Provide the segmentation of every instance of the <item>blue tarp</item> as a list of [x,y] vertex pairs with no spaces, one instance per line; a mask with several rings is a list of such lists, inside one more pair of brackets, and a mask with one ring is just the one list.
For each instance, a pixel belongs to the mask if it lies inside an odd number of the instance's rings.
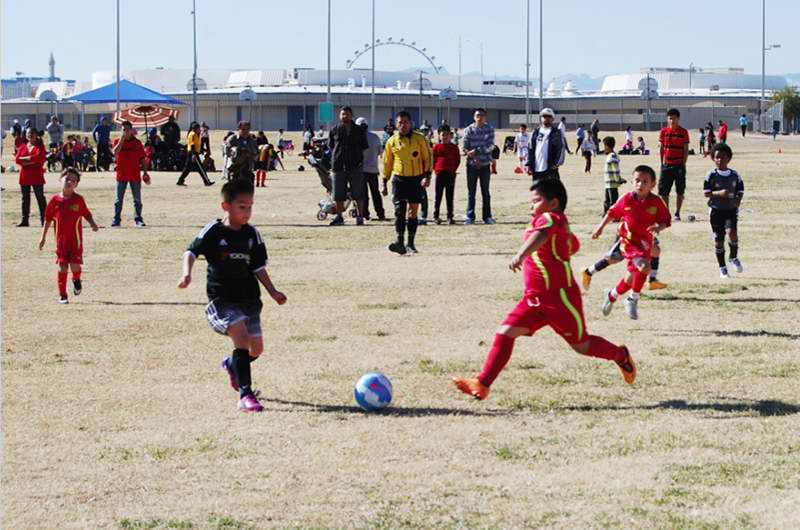
[[[186,103],[174,98],[161,94],[126,80],[120,80],[120,102],[129,103],[143,103],[173,105],[186,105]],[[112,84],[64,99],[64,101],[80,101],[86,104],[109,103],[114,103],[117,101],[116,90],[116,82]]]

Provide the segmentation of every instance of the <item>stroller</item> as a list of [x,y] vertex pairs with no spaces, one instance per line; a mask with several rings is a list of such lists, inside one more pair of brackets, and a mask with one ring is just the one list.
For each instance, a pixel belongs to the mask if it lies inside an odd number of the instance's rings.
[[502,153],[505,155],[508,151],[514,152],[515,137],[513,136],[506,136],[504,140],[504,144]]
[[[327,139],[323,142],[314,142],[314,151],[308,155],[307,160],[310,165],[316,170],[321,183],[327,192],[327,196],[325,200],[319,201],[319,210],[317,213],[317,220],[323,221],[327,218],[329,214],[337,214],[336,204],[332,197],[332,179],[330,174],[332,161],[331,162],[330,152],[327,148]],[[345,212],[349,212],[350,217],[357,217],[357,208],[348,190],[348,198],[344,205]]]

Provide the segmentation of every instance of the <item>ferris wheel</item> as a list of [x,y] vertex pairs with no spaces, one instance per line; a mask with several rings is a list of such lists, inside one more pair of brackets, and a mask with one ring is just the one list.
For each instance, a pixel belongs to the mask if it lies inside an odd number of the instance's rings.
[[[434,71],[430,73],[438,73],[443,68],[434,64],[435,56],[430,56],[426,53],[427,49],[417,47],[416,42],[406,43],[404,37],[395,42],[390,36],[386,41],[382,42],[377,38],[373,47],[366,43],[363,49],[354,51],[355,58],[346,61],[346,69],[354,69],[357,62],[365,55],[369,56],[374,47],[377,56],[381,51],[381,61],[376,56],[376,63],[387,64],[391,64],[396,69],[402,62],[399,57],[401,55],[406,55],[405,59],[408,60],[408,55],[412,56],[421,55],[431,66]],[[369,58],[361,60],[359,64],[360,68],[366,68]]]

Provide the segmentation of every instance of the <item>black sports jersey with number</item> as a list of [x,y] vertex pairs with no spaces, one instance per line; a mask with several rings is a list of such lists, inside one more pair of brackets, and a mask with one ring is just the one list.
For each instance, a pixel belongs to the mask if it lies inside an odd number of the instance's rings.
[[263,239],[255,227],[249,223],[238,230],[227,228],[219,219],[206,226],[187,249],[196,257],[203,254],[208,262],[207,273],[207,294],[210,301],[221,300],[245,304],[250,303],[260,303],[260,285],[254,274],[267,266],[267,252]]
[[715,169],[707,173],[704,183],[704,192],[713,192],[725,189],[729,190],[729,197],[710,197],[708,201],[708,206],[716,210],[729,211],[734,211],[738,209],[733,200],[742,198],[744,193],[744,184],[739,174],[734,170],[729,169],[725,171],[721,172]]

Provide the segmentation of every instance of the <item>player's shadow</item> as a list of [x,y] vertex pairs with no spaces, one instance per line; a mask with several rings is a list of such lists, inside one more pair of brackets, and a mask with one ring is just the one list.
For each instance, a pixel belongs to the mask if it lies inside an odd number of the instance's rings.
[[198,302],[171,302],[167,301],[159,302],[125,302],[105,301],[99,300],[90,303],[97,304],[115,306],[206,306],[206,303]]
[[638,329],[641,331],[664,336],[703,336],[726,337],[763,337],[784,338],[792,340],[796,340],[800,339],[800,334],[793,333],[777,332],[762,330],[754,330],[750,331],[740,330],[661,330],[649,328],[647,329]]
[[711,411],[729,414],[732,416],[716,416],[717,419],[729,419],[734,417],[751,416],[769,417],[794,415],[800,413],[800,405],[776,400],[763,400],[708,403],[688,403],[684,400],[668,400],[650,405],[618,406],[614,405],[596,407],[587,405],[583,406],[563,407],[558,410],[579,411],[616,410],[676,410],[700,412]]
[[796,303],[800,303],[800,300],[793,299],[773,298],[702,298],[690,296],[685,297],[674,295],[670,295],[668,296],[657,296],[652,299],[656,301],[667,301],[671,302],[677,300],[691,302],[720,302],[743,303],[773,303],[777,302]]
[[[495,417],[514,415],[514,411],[505,410],[476,411],[460,409],[438,408],[416,408],[391,406],[385,409],[370,413],[384,416],[405,417],[452,416]],[[312,412],[331,413],[341,413],[352,414],[356,413],[367,414],[364,410],[356,406],[343,406],[311,403],[299,401],[292,401],[273,398],[258,398],[265,408],[277,412],[286,411],[285,407],[269,407],[269,403],[297,407],[301,407]]]

